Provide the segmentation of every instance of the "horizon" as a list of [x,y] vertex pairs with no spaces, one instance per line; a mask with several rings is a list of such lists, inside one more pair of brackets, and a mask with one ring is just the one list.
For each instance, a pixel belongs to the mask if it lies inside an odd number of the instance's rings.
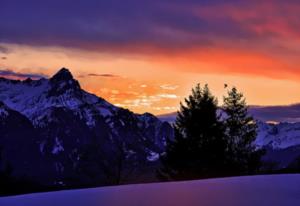
[[[14,72],[10,70],[0,71],[0,78],[4,78],[10,80],[16,80],[25,81],[29,79],[34,80],[49,79],[53,77],[56,74],[63,69],[67,69],[72,75],[74,79],[78,81],[80,85],[80,75],[78,78],[74,77],[74,76],[71,69],[64,67],[60,68],[56,72],[51,75],[47,76],[45,75],[30,73],[32,74],[26,73],[20,73]],[[268,114],[274,118],[274,119],[268,119],[268,120],[263,118],[265,122],[266,121],[272,121],[277,122],[277,121],[278,120],[273,120],[276,119],[290,119],[295,122],[298,122],[298,118],[292,118],[286,116],[292,115],[291,114],[296,111],[284,111],[285,117],[286,118],[282,118],[279,114],[276,118],[276,113],[280,108],[285,109],[289,109],[289,107],[298,106],[300,106],[300,102],[296,103],[295,103],[283,105],[247,105],[252,109],[269,109],[272,114]],[[163,117],[161,118],[172,116],[177,113],[179,108],[177,110],[171,111],[167,113],[154,114],[158,117]],[[147,113],[150,111],[145,111],[139,114],[145,113]],[[120,105],[116,104],[114,105],[118,106],[123,107]],[[219,106],[221,106],[219,100],[218,102]],[[279,121],[278,122],[283,122],[287,120]],[[98,96],[96,93],[91,93],[96,95],[97,96]],[[272,108],[275,108],[275,110],[272,111]],[[227,90],[226,91],[224,87],[225,94]],[[105,100],[109,102],[108,100],[104,98]],[[109,74],[104,74],[105,76]],[[104,97],[100,96],[99,97],[103,98]],[[84,89],[86,88],[81,88]],[[296,116],[297,117],[297,113]]]

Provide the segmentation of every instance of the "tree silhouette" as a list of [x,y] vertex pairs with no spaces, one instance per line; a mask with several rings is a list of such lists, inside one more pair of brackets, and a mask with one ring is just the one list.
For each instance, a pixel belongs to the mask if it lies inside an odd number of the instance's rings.
[[254,142],[256,138],[257,134],[257,127],[253,117],[248,114],[248,108],[243,94],[233,87],[223,99],[224,122],[226,128],[225,133],[227,141],[228,148],[227,156],[229,173],[232,175],[237,174],[249,174],[254,173],[258,171],[260,167],[260,159],[264,151],[256,148]]
[[168,140],[166,151],[161,157],[162,167],[158,171],[158,177],[166,180],[175,179],[173,180],[192,179],[213,176],[220,176],[224,170],[225,164],[226,143],[224,137],[224,128],[219,116],[218,113],[217,99],[212,95],[207,85],[205,85],[202,89],[199,84],[194,88],[192,89],[192,93],[189,97],[185,99],[185,105],[181,103],[174,126],[174,140]]
[[248,113],[248,108],[243,94],[239,92],[234,86],[224,98],[224,103],[222,109],[217,106],[217,100],[211,93],[207,85],[202,88],[198,85],[192,89],[192,93],[189,97],[185,99],[185,104],[180,103],[180,108],[174,126],[174,132],[175,136],[173,140],[169,139],[167,142],[166,152],[160,158],[162,166],[158,171],[158,177],[163,180],[176,180],[191,179],[209,177],[251,174],[258,172],[261,165],[261,157],[265,151],[256,148],[254,142],[257,135],[257,127],[255,121]]

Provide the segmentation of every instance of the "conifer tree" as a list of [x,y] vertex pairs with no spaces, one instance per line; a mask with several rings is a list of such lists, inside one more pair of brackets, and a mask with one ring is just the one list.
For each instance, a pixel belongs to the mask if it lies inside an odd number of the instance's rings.
[[260,159],[263,153],[263,150],[258,150],[255,146],[254,142],[256,138],[257,134],[257,127],[253,117],[248,114],[248,107],[245,99],[242,93],[238,92],[238,90],[234,87],[228,91],[228,95],[223,100],[224,121],[226,129],[227,149],[227,162],[229,171],[232,175],[236,175],[247,174],[257,172],[260,166]]
[[226,143],[224,139],[224,128],[219,116],[218,113],[217,99],[212,95],[207,85],[202,89],[199,84],[194,88],[192,89],[192,93],[189,97],[185,99],[185,104],[180,103],[180,111],[178,112],[174,127],[174,132],[175,136],[173,140],[168,140],[165,154],[161,156],[162,168],[158,171],[158,175],[161,179],[170,180],[192,179],[213,176],[220,176],[225,166],[225,161]]

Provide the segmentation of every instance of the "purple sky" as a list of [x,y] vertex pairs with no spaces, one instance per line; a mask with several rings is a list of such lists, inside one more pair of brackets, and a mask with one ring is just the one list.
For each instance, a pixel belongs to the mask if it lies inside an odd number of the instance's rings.
[[[245,16],[226,16],[231,7],[238,8],[242,10],[252,9],[260,5],[260,1],[218,0],[211,1],[207,0],[142,0],[129,0],[125,2],[121,0],[66,0],[62,1],[54,0],[28,0],[24,1],[16,0],[1,0],[0,15],[0,42],[19,43],[33,45],[54,45],[74,47],[89,49],[102,47],[108,49],[112,49],[135,44],[148,43],[156,47],[167,49],[180,49],[188,47],[211,45],[217,44],[224,40],[229,41],[258,39],[262,39],[268,36],[275,36],[278,34],[270,32],[257,33],[240,21]],[[269,5],[286,6],[290,2],[296,2],[291,0],[282,1],[276,0],[271,0]],[[259,21],[264,21],[260,18],[261,14],[257,13],[257,18],[252,18],[247,20],[249,24]],[[295,31],[299,32],[299,22],[290,22],[290,25],[295,26]],[[219,12],[224,12],[224,17],[220,18]],[[280,14],[276,13],[273,18],[277,18]]]

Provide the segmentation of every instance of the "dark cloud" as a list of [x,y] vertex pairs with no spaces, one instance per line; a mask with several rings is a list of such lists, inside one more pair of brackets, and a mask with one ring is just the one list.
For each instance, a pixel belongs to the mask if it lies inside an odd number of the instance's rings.
[[300,104],[293,104],[295,105],[279,106],[253,106],[249,108],[249,112],[257,119],[261,120],[262,121],[267,121],[286,122],[300,122]]
[[29,78],[36,79],[45,78],[48,77],[42,74],[25,73],[15,72],[11,70],[0,70],[0,76],[7,77],[13,77],[22,79]]
[[[290,123],[296,122],[300,122],[300,103],[298,104],[289,105],[283,106],[250,106],[249,109],[249,113],[256,119],[265,122],[271,121],[278,122],[292,122]],[[174,122],[176,118],[177,113],[170,113],[168,114],[160,115],[159,118],[164,121]]]
[[55,0],[47,1],[29,0],[25,1],[13,0],[4,0],[1,2],[0,15],[0,42],[5,42],[36,45],[50,45],[67,46],[88,49],[118,50],[121,48],[131,47],[138,51],[138,47],[145,45],[167,49],[181,49],[186,47],[203,46],[215,44],[218,37],[227,38],[234,40],[238,39],[253,38],[255,34],[247,29],[234,19],[230,18],[215,19],[211,20],[197,12],[193,12],[195,8],[210,7],[231,4],[237,5],[244,1],[222,0],[209,1],[207,0],[191,0],[181,1],[177,0],[173,1],[165,0],[129,0],[125,2],[121,0],[96,0],[82,1],[67,0],[61,1]]

